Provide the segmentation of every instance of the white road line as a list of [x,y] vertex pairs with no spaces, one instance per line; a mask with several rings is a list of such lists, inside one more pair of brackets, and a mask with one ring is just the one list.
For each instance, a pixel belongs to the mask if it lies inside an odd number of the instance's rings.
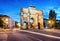
[[24,30],[19,30],[22,31],[34,34],[45,36],[53,38],[60,39],[60,37],[49,35],[41,33],[35,32]]

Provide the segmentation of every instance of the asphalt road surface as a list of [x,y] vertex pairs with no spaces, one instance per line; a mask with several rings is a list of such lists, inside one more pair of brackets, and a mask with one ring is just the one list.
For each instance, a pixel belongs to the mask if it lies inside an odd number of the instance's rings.
[[[60,34],[59,36],[60,33],[49,32],[40,30],[0,30],[0,41],[60,41]],[[49,33],[50,33],[50,34],[49,35]],[[52,33],[52,34],[51,35],[51,33]]]
[[39,30],[22,30],[19,32],[30,36],[38,40],[45,41],[60,41],[60,33],[51,32],[47,31]]
[[12,30],[0,30],[0,41],[39,41],[34,38],[30,37],[31,36],[18,32],[20,31]]

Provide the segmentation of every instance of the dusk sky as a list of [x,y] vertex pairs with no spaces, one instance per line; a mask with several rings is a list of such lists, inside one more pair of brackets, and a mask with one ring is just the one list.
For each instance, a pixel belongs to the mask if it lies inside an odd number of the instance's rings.
[[28,8],[30,5],[35,6],[36,6],[36,9],[39,10],[43,10],[43,12],[44,18],[48,18],[49,12],[49,10],[53,9],[53,11],[54,9],[57,14],[57,19],[60,20],[60,0],[0,0],[0,14],[7,15],[11,17],[14,21],[16,21],[20,22],[20,9],[23,8]]

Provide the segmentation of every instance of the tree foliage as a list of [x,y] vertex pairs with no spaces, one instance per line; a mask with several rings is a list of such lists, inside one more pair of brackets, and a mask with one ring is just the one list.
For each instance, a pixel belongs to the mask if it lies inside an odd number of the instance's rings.
[[18,24],[17,26],[18,22],[16,20],[15,23],[15,27],[18,28]]
[[2,18],[0,18],[0,27],[4,27],[3,26],[4,20],[3,22]]

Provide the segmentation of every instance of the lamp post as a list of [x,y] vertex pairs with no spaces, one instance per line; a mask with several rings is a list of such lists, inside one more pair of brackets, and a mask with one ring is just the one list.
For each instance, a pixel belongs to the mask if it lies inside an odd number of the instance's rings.
[[55,21],[53,20],[48,20],[48,24],[51,28],[54,24],[55,26]]

